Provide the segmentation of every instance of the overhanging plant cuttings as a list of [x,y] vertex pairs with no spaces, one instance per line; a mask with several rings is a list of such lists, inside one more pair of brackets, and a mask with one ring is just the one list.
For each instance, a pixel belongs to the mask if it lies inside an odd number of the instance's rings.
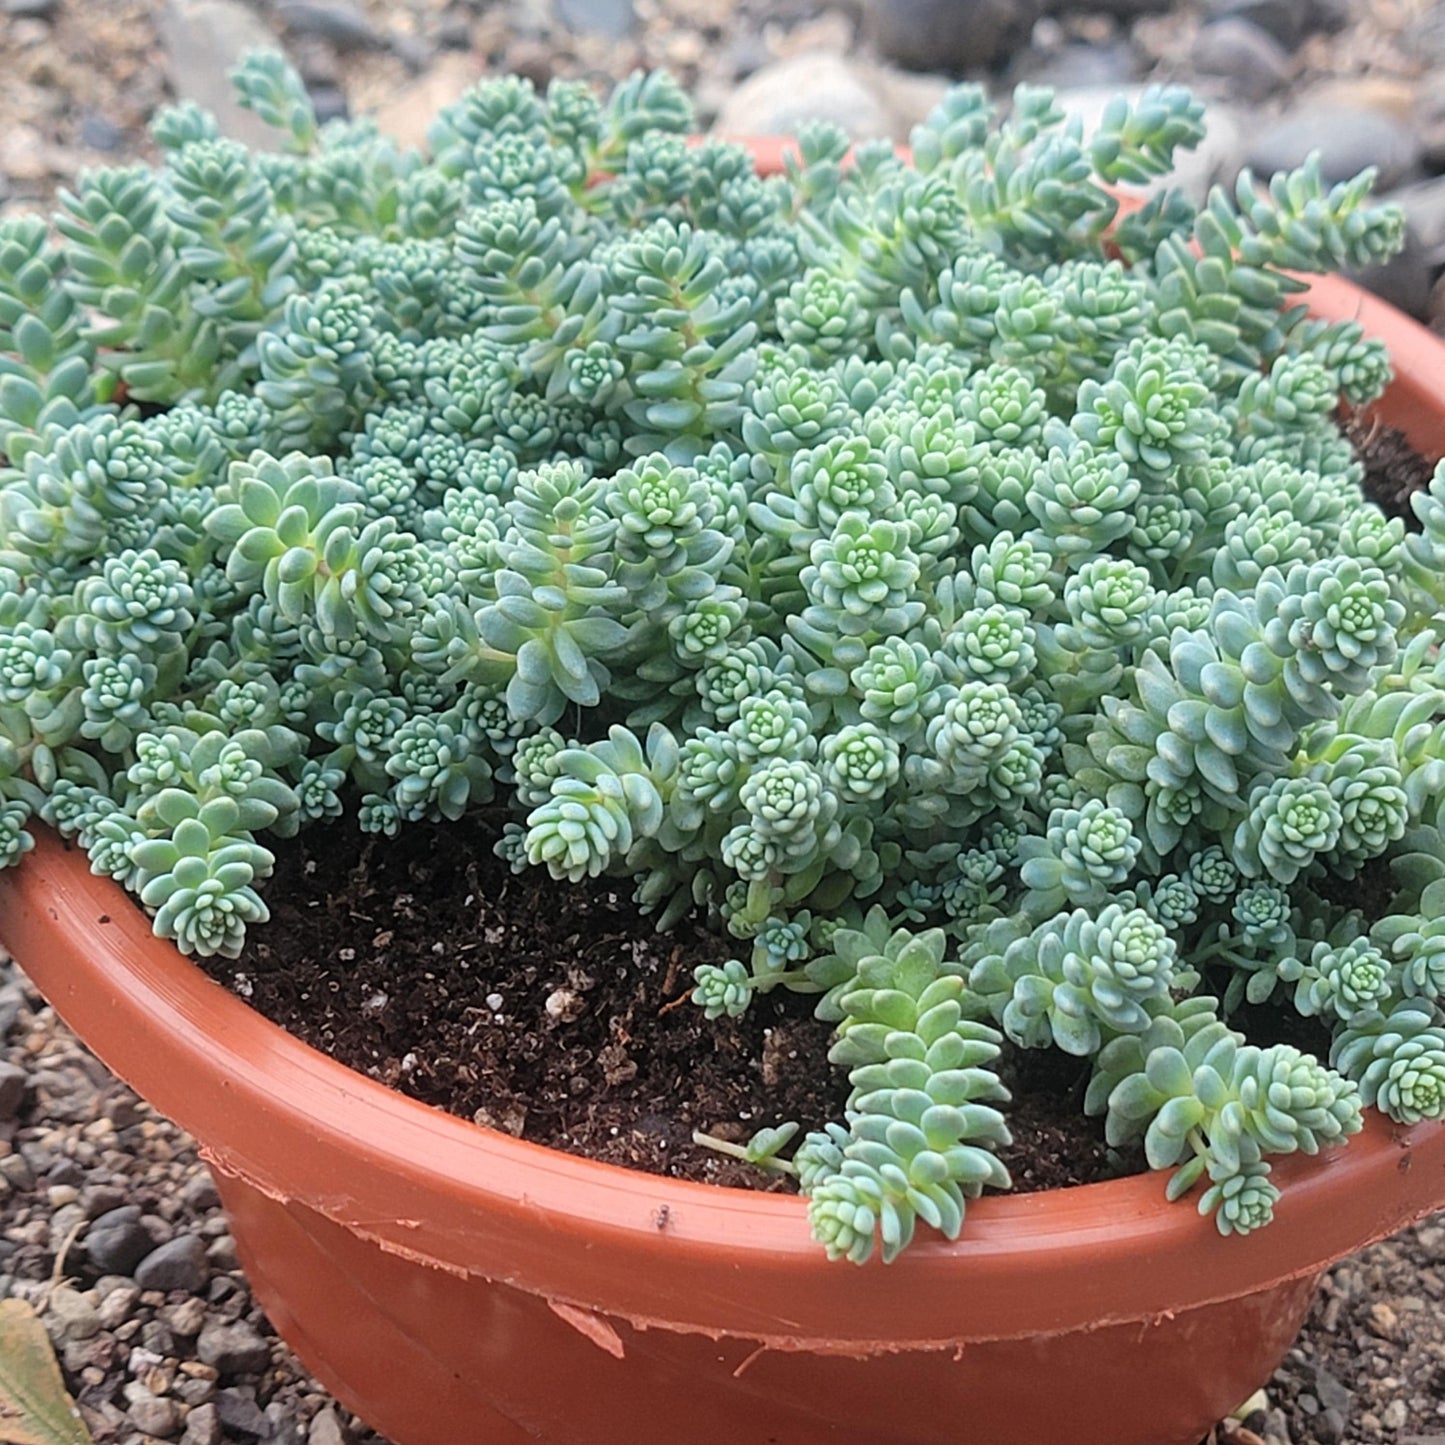
[[[1389,359],[1356,325],[1308,320],[1287,271],[1364,265],[1400,244],[1400,213],[1366,207],[1367,178],[1327,188],[1312,163],[1258,191],[1249,176],[1198,212],[1170,189],[1121,220],[1111,187],[1158,178],[1201,133],[1199,103],[1173,87],[1113,105],[1089,142],[1043,90],[1021,88],[1002,122],[977,87],[959,86],[913,136],[913,165],[824,125],[805,128],[786,176],[761,180],[741,147],[686,141],[691,110],[666,76],[633,77],[602,103],[582,84],[488,80],[436,118],[428,156],[395,147],[366,123],[317,125],[298,80],[273,57],[251,57],[236,76],[244,101],[279,129],[283,151],[251,155],[190,105],[155,122],[165,164],[87,173],[55,219],[0,222],[0,860],[18,860],[32,813],[77,839],[186,952],[237,955],[274,859],[264,839],[355,808],[374,833],[505,799],[504,857],[563,877],[626,876],[662,928],[700,907],[746,945],[727,966],[699,968],[693,999],[715,1018],[776,987],[815,994],[851,1083],[848,1111],[781,1158],[798,1125],[765,1129],[744,1153],[797,1174],[830,1253],[891,1258],[923,1221],[954,1237],[968,1198],[1009,1181],[992,1148],[1007,1137],[999,1050],[1054,1047],[1089,1061],[1088,1108],[1232,1232],[1270,1220],[1269,1157],[1344,1141],[1371,1103],[1404,1122],[1445,1114],[1444,734],[1445,472],[1416,501],[1418,533],[1369,504],[1334,413],[1382,392]],[[1271,999],[1329,1025],[1331,1068],[1287,1045],[1250,1045],[1229,1019]],[[1335,902],[1326,880],[1363,878],[1393,897],[1370,917]]]

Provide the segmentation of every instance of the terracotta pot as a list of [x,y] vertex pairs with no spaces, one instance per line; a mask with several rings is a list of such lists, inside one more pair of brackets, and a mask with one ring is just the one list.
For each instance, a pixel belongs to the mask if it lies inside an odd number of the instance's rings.
[[[0,937],[59,1011],[115,1072],[199,1139],[218,1181],[245,1269],[266,1312],[318,1378],[397,1445],[949,1445],[962,1440],[1038,1445],[1190,1445],[1271,1373],[1300,1326],[1320,1274],[1330,1263],[1445,1203],[1445,1126],[1397,1129],[1378,1116],[1345,1150],[1280,1164],[1278,1223],[1250,1238],[1225,1240],[1187,1204],[1166,1204],[1159,1174],[973,1205],[962,1241],[921,1240],[892,1267],[830,1265],[810,1239],[801,1200],[671,1181],[569,1157],[471,1125],[406,1099],[322,1056],[263,1019],[154,936],[133,902],[50,835],[19,868],[0,873]],[[1310,302],[1321,315],[1357,315],[1392,347],[1399,378],[1378,410],[1427,451],[1445,451],[1445,347],[1383,304],[1335,280],[1315,287]]]

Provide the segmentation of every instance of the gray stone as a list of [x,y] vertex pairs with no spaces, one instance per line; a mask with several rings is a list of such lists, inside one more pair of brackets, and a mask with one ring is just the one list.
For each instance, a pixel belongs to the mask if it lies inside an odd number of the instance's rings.
[[[167,56],[167,74],[176,100],[191,100],[214,112],[224,134],[259,149],[274,150],[280,145],[279,133],[237,102],[227,73],[249,49],[277,49],[276,35],[251,7],[238,0],[169,0],[158,21]],[[124,1127],[120,1119],[115,1120],[117,1129]]]
[[1342,1412],[1349,1412],[1353,1392],[1331,1372],[1323,1366],[1318,1366],[1316,1370],[1315,1388],[1319,1399],[1326,1408]]
[[152,1251],[136,1267],[134,1276],[140,1288],[164,1291],[180,1290],[193,1293],[204,1287],[208,1277],[205,1242],[196,1234],[182,1234]]
[[418,35],[398,34],[391,38],[390,49],[403,63],[410,74],[417,75],[426,69],[435,52],[433,45]]
[[229,1234],[223,1234],[215,1239],[207,1248],[207,1261],[215,1268],[221,1270],[233,1270],[239,1266],[233,1237]]
[[[1445,262],[1445,177],[1438,177],[1394,190],[1380,198],[1399,205],[1403,209],[1410,229],[1434,264]],[[1322,1393],[1321,1397],[1326,1404],[1331,1403]]]
[[0,1038],[8,1033],[18,1019],[20,1012],[29,1006],[24,991],[18,984],[12,982],[0,986]]
[[99,1315],[103,1327],[113,1330],[125,1322],[138,1301],[140,1292],[138,1287],[125,1280],[114,1288],[105,1290],[101,1287],[107,1282],[103,1280],[97,1283],[96,1290],[101,1297]]
[[256,1373],[266,1368],[270,1360],[270,1346],[250,1325],[239,1322],[211,1325],[202,1330],[197,1343],[197,1352],[200,1359],[225,1374],[241,1374]]
[[138,1263],[153,1249],[155,1244],[149,1231],[141,1221],[140,1206],[126,1205],[100,1216],[92,1222],[85,1238],[86,1254],[94,1268],[103,1273],[130,1274]]
[[48,1316],[54,1321],[55,1331],[63,1340],[82,1341],[93,1338],[102,1328],[101,1317],[93,1302],[77,1291],[66,1286],[59,1286],[50,1292],[47,1307]]
[[23,1155],[18,1153],[13,1153],[0,1159],[0,1177],[7,1181],[16,1190],[29,1190],[35,1186],[35,1173]]
[[349,0],[277,0],[274,13],[291,34],[321,38],[342,50],[378,50],[387,48],[387,40],[371,23],[360,9]]
[[265,1408],[264,1413],[268,1426],[264,1438],[268,1445],[305,1445],[304,1436],[300,1426],[291,1418],[292,1410],[284,1400],[272,1400]]
[[1321,153],[1321,173],[1328,184],[1349,179],[1368,166],[1378,166],[1377,186],[1389,187],[1406,178],[1417,166],[1420,152],[1419,142],[1410,127],[1391,115],[1375,110],[1325,105],[1307,102],[1263,127],[1250,144],[1247,162],[1261,179],[1300,166],[1313,150]]
[[251,1394],[235,1388],[220,1390],[214,1402],[217,1414],[221,1422],[228,1430],[250,1436],[260,1437],[269,1434],[271,1427],[270,1422]]
[[725,135],[792,135],[805,120],[818,119],[840,124],[855,140],[890,136],[891,120],[887,107],[875,92],[862,65],[830,53],[807,52],[766,66],[740,84],[721,108],[714,129]]
[[1266,1418],[1266,1438],[1273,1438],[1283,1445],[1293,1445],[1292,1439],[1289,1428],[1288,1418],[1282,1409],[1276,1408],[1270,1410]]
[[173,1435],[180,1425],[180,1415],[178,1407],[174,1401],[163,1397],[143,1396],[130,1404],[126,1414],[131,1422],[146,1435],[163,1438]]
[[1305,0],[1203,0],[1201,8],[1206,19],[1215,19],[1227,16],[1247,20],[1267,32],[1281,45],[1291,50],[1300,43],[1313,27],[1312,6]]
[[[1089,12],[1108,15],[1117,20],[1131,21],[1144,15],[1163,13],[1173,8],[1176,0],[1091,0],[1086,8]],[[1055,6],[1051,9],[1060,10],[1070,7]]]
[[158,1312],[158,1320],[177,1336],[191,1337],[198,1335],[206,1320],[206,1302],[194,1295],[173,1305],[163,1306]]
[[1011,49],[1024,41],[1043,8],[1041,0],[864,0],[864,34],[883,57],[909,68],[958,72],[987,67],[1004,58]]
[[637,20],[632,0],[555,0],[554,11],[559,22],[574,33],[599,35],[612,40],[621,40],[631,32]]
[[221,1445],[223,1438],[223,1427],[215,1405],[211,1403],[204,1403],[193,1407],[187,1416],[182,1445]]
[[1138,57],[1129,43],[1118,42],[1098,45],[1070,44],[1042,56],[1023,56],[1015,71],[1018,79],[1059,89],[1127,84],[1137,78],[1139,71]]
[[1411,226],[1407,226],[1404,248],[1397,255],[1382,263],[1354,271],[1344,272],[1348,277],[1404,312],[1421,320],[1428,319],[1430,312],[1430,296],[1436,273],[1431,254],[1421,243]]
[[1344,1439],[1346,1424],[1346,1417],[1339,1408],[1331,1406],[1324,1409],[1320,1415],[1313,1421],[1313,1428],[1320,1445],[1336,1445]]
[[177,1380],[173,1386],[173,1392],[187,1404],[194,1407],[211,1403],[216,1392],[215,1380],[201,1377],[194,1378],[184,1377]]
[[107,1185],[87,1185],[81,1189],[78,1202],[92,1220],[124,1205],[126,1196],[123,1190]]
[[85,1173],[73,1159],[60,1158],[45,1171],[45,1181],[48,1186],[65,1186],[78,1187],[84,1183]]
[[323,124],[332,120],[346,120],[350,118],[350,108],[346,95],[336,86],[314,86],[308,91],[318,123]]
[[349,1439],[336,1412],[329,1407],[320,1411],[312,1420],[307,1437],[308,1445],[350,1445]]
[[8,1061],[0,1060],[0,1121],[9,1122],[18,1116],[27,1088],[27,1074],[23,1069]]
[[1432,63],[1445,62],[1445,0],[1439,0],[1415,16],[1406,26],[1401,37],[1403,50],[1417,60]]
[[48,21],[53,17],[58,5],[58,0],[4,0],[3,9],[6,16],[17,20],[24,19]]
[[219,1206],[220,1199],[209,1170],[201,1166],[187,1182],[181,1193],[182,1202],[189,1209],[198,1213],[206,1212]]
[[1262,101],[1285,85],[1289,79],[1291,67],[1289,54],[1273,36],[1252,22],[1234,17],[1225,17],[1202,28],[1190,52],[1191,63],[1198,74],[1225,79],[1234,94],[1250,103]]
[[470,49],[472,43],[471,24],[466,12],[453,8],[444,14],[437,28],[435,38],[438,49],[465,51]]
[[125,143],[126,135],[124,130],[106,117],[90,110],[83,115],[80,132],[80,139],[83,145],[105,153],[113,153],[120,150]]

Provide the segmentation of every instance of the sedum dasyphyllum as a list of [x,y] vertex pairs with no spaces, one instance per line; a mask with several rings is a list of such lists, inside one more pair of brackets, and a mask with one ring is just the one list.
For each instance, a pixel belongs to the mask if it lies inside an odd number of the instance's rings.
[[[799,1177],[819,1240],[837,1257],[894,1256],[922,1221],[952,1238],[983,1187],[1006,1187],[1007,1096],[994,1067],[1002,1048],[1063,1049],[1090,1071],[1086,1107],[1232,1233],[1271,1219],[1270,1157],[1341,1143],[1372,1104],[1403,1123],[1445,1115],[1445,664],[1445,470],[1415,502],[1415,532],[1368,503],[1336,412],[1369,404],[1390,380],[1389,357],[1353,323],[1308,319],[1292,274],[1368,264],[1399,246],[1400,213],[1367,205],[1369,178],[1327,187],[1313,162],[1260,188],[1248,175],[1197,209],[1171,188],[1121,217],[1114,187],[1159,180],[1202,133],[1200,104],[1175,87],[1112,104],[1089,139],[1043,89],[1021,88],[1003,121],[976,86],[957,87],[912,137],[912,163],[825,125],[804,127],[784,175],[760,180],[745,149],[689,136],[690,105],[665,75],[634,76],[603,101],[581,83],[486,80],[436,117],[425,152],[397,147],[366,122],[317,124],[300,82],[276,57],[251,56],[235,75],[242,100],[278,130],[278,150],[253,155],[187,104],[155,121],[163,164],[87,172],[54,218],[0,221],[0,863],[20,860],[33,814],[79,842],[185,952],[237,956],[274,862],[268,840],[349,810],[379,834],[495,802],[511,812],[498,849],[516,870],[625,878],[662,929],[697,909],[741,943],[735,960],[697,970],[693,1001],[715,1019],[778,987],[814,995],[852,1089],[843,1121],[779,1121],[741,1152]],[[1245,1041],[1230,1018],[1273,999],[1332,1032],[1330,1061]],[[1365,873],[1390,902],[1366,917],[1323,885]]]

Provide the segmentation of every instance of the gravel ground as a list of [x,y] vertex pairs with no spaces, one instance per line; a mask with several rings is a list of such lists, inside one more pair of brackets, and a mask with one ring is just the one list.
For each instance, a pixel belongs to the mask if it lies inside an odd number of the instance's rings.
[[[40,1313],[96,1445],[141,1445],[160,1440],[196,1445],[257,1441],[296,1445],[386,1445],[327,1396],[277,1337],[246,1287],[212,1183],[192,1141],[111,1077],[55,1016],[18,970],[0,960],[0,1294],[29,1300]],[[1328,1276],[1309,1323],[1285,1363],[1241,1414],[1215,1431],[1210,1445],[1441,1445],[1445,1440],[1445,1214],[1346,1260]]]

